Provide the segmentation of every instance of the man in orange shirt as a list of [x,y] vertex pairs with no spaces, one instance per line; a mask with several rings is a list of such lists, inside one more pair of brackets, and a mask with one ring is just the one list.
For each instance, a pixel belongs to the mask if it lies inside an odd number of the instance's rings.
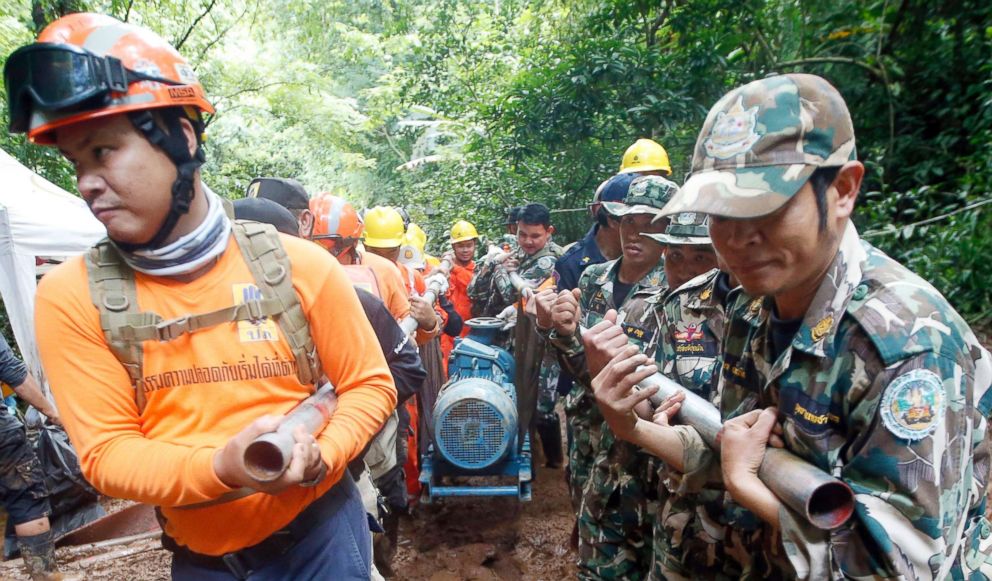
[[[478,241],[478,233],[473,224],[464,220],[458,220],[452,227],[450,234],[451,251],[444,256],[450,260],[452,265],[449,275],[449,296],[457,313],[466,321],[471,318],[471,301],[468,296],[467,289],[474,275],[475,267],[474,257]],[[441,340],[443,356],[446,362],[454,346],[454,337],[444,335]],[[459,336],[463,337],[468,333],[469,329],[466,325]]]
[[[392,262],[370,253],[359,250],[358,245],[362,238],[364,231],[363,221],[351,204],[342,198],[325,192],[318,195],[310,200],[310,207],[315,221],[311,239],[323,247],[335,257],[339,263],[348,268],[349,275],[356,278],[360,276],[368,277],[364,285],[374,285],[376,294],[383,300],[393,317],[399,322],[411,313],[410,303],[401,271]],[[355,275],[364,271],[364,275]]]
[[[79,454],[84,475],[104,494],[158,505],[163,522],[163,542],[173,553],[174,578],[309,578],[368,579],[371,538],[358,490],[346,469],[391,412],[397,394],[378,343],[346,274],[326,252],[308,242],[274,234],[271,227],[229,221],[218,198],[201,181],[203,114],[214,112],[188,63],[161,38],[147,30],[101,15],[72,13],[44,29],[36,43],[17,50],[5,63],[12,132],[26,132],[33,143],[56,145],[75,168],[78,190],[109,235],[85,256],[67,261],[46,275],[37,291],[36,324],[40,351],[63,422]],[[257,436],[277,429],[280,418],[310,394],[323,375],[337,388],[336,410],[326,427],[314,435],[297,429],[288,469],[270,483],[256,480],[243,463],[245,449]]]
[[364,215],[365,229],[363,241],[368,254],[387,261],[399,270],[410,304],[410,313],[419,324],[416,340],[418,345],[424,345],[441,333],[443,322],[443,311],[435,307],[420,297],[426,292],[426,283],[420,272],[415,269],[405,267],[398,261],[405,231],[402,215],[394,208],[380,206],[372,208]]
[[411,313],[420,325],[415,338],[427,373],[427,379],[421,393],[414,399],[408,400],[407,407],[408,416],[400,415],[401,434],[403,428],[407,428],[409,446],[406,466],[407,488],[412,497],[416,497],[420,492],[419,475],[419,453],[426,452],[427,438],[420,435],[426,435],[426,419],[430,413],[425,406],[432,406],[437,392],[446,380],[440,358],[440,346],[437,339],[443,328],[445,315],[443,310],[421,298],[426,291],[426,283],[421,273],[413,268],[407,268],[398,261],[405,232],[404,218],[396,208],[378,206],[368,210],[365,215],[366,228],[364,242],[369,253],[393,262],[400,269],[411,304]]

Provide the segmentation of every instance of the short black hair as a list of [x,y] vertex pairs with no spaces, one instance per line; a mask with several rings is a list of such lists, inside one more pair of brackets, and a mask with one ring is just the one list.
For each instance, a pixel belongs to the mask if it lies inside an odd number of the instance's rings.
[[817,206],[819,221],[819,228],[820,232],[825,231],[828,214],[826,203],[826,192],[829,187],[835,180],[840,169],[839,165],[832,167],[819,167],[812,173],[808,181],[810,183],[813,190]]
[[524,206],[520,207],[517,221],[530,225],[542,225],[546,227],[551,226],[550,213],[548,209],[544,204],[536,203],[531,203]]

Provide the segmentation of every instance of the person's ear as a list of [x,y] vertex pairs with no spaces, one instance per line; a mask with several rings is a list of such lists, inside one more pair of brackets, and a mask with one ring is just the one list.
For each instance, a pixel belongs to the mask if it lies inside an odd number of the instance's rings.
[[849,161],[839,170],[831,187],[836,191],[836,198],[834,203],[836,218],[849,218],[853,212],[865,173],[865,166],[860,161]]
[[300,237],[306,239],[310,239],[314,224],[314,217],[311,211],[307,209],[300,214],[299,223],[299,229]]
[[179,121],[186,141],[190,156],[194,157],[196,153],[198,146],[197,138],[195,129],[192,124],[188,119],[181,117]]

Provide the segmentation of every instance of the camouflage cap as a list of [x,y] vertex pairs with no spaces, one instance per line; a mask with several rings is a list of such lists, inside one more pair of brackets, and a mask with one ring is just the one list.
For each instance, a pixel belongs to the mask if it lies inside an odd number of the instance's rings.
[[641,235],[649,238],[663,245],[712,245],[708,228],[709,218],[707,214],[691,212],[684,212],[674,215],[664,233],[641,233]]
[[659,214],[680,188],[675,183],[665,178],[655,175],[639,176],[632,181],[622,203],[612,202],[603,202],[603,206],[607,212],[616,217],[638,213]]
[[755,81],[728,93],[711,109],[696,142],[690,177],[679,192],[663,210],[666,215],[692,211],[733,218],[751,218],[769,214],[780,208],[798,192],[816,168],[839,166],[856,158],[855,137],[850,114],[842,97],[832,85],[821,77],[805,74],[788,74]]

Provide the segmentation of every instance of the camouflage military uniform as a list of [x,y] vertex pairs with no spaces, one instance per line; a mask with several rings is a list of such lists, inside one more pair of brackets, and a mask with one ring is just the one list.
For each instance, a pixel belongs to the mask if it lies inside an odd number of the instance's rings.
[[[987,418],[992,406],[992,360],[963,320],[931,285],[859,238],[853,225],[848,226],[836,257],[790,345],[774,361],[770,354],[770,299],[747,301],[728,321],[721,385],[721,410],[728,419],[759,407],[777,406],[781,413],[786,447],[800,457],[847,482],[856,493],[856,513],[848,523],[831,532],[815,529],[787,507],[780,512],[781,542],[772,537],[771,529],[729,501],[725,510],[732,527],[755,530],[745,551],[762,556],[762,566],[750,563],[746,571],[760,576],[765,565],[776,575],[818,579],[830,577],[923,578],[968,578],[974,570],[992,576],[992,529],[985,517],[985,489],[989,472]],[[714,455],[698,440],[686,457],[699,459],[686,473],[698,473]]]
[[[467,289],[467,293],[472,303],[474,316],[494,316],[520,299],[520,293],[513,287],[509,277],[499,263],[486,259],[479,266]],[[513,251],[512,256],[518,260],[517,272],[523,279],[538,284],[552,275],[557,256],[549,245],[532,255],[528,255],[518,248]]]
[[[724,303],[728,295],[727,275],[715,269],[692,280],[666,296],[642,292],[632,298],[627,318],[655,318],[660,331],[654,356],[662,373],[694,392],[719,406],[719,393],[716,384],[719,376],[720,348],[726,321]],[[723,553],[726,537],[722,520],[723,490],[710,488],[688,493],[682,483],[682,474],[667,469],[664,463],[652,455],[648,464],[648,483],[657,486],[658,501],[652,528],[653,554],[650,578],[654,580],[735,578],[740,574],[734,562],[728,562]],[[679,432],[692,430],[683,426],[675,426]]]
[[515,252],[519,250],[519,246],[515,235],[507,233],[501,236],[500,241],[500,246],[506,251],[511,252]]
[[[648,498],[654,495],[644,487],[647,456],[635,446],[616,440],[596,406],[591,390],[591,380],[585,361],[579,333],[564,339],[552,331],[552,343],[557,346],[578,380],[567,397],[565,405],[571,439],[569,447],[570,487],[574,507],[578,509],[580,578],[641,578],[649,563],[651,549]],[[626,319],[626,304],[634,294],[651,288],[654,293],[664,293],[665,278],[662,262],[633,287],[622,305],[615,305],[613,290],[620,264],[620,259],[588,267],[580,278],[582,326],[591,327],[600,321],[609,309],[618,309],[618,321],[632,343],[644,349],[655,344],[655,320],[633,321]]]

